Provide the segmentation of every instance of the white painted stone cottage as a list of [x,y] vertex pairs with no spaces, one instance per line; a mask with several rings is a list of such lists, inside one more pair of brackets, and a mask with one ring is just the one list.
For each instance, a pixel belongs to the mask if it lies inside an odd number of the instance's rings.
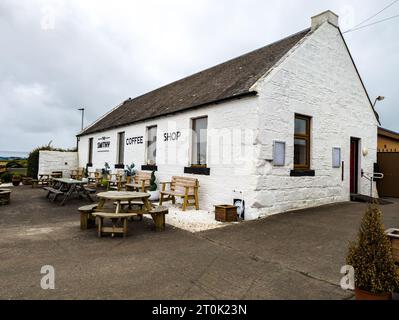
[[200,184],[200,209],[212,209],[215,204],[231,203],[236,192],[242,192],[245,203],[245,218],[249,219],[290,210],[350,200],[350,193],[369,194],[369,182],[361,176],[361,171],[371,174],[376,158],[378,115],[376,114],[338,26],[338,16],[328,10],[312,18],[311,28],[307,29],[264,47],[133,99],[128,99],[78,134],[79,165],[93,171],[104,167],[106,161],[116,170],[132,163],[145,170],[156,170],[157,181],[169,181],[172,175],[198,177]]

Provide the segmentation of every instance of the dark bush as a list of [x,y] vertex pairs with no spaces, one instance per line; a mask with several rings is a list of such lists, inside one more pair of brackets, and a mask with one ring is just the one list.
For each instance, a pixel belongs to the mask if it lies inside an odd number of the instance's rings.
[[1,181],[6,182],[4,183],[9,183],[13,180],[12,179],[13,174],[9,172],[6,172],[1,175],[0,176]]

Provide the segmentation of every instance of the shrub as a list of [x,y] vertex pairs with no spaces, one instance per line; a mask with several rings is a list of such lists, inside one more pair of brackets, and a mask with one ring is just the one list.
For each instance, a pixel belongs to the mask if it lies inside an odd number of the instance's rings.
[[358,236],[357,242],[351,244],[347,258],[347,263],[353,267],[355,271],[355,287],[375,294],[392,292],[399,284],[399,274],[394,262],[392,255],[390,240],[385,233],[381,218],[381,210],[376,206],[370,205],[367,210],[362,220]]
[[13,177],[12,173],[8,172],[3,173],[0,177],[1,181],[2,181],[6,183],[10,183],[12,180],[12,175]]
[[108,163],[109,162],[105,162],[104,167],[102,170],[102,174],[105,175],[109,175],[110,173],[110,167]]
[[155,175],[155,171],[152,171],[151,175],[150,186],[150,191],[156,191],[157,189],[156,179]]
[[134,177],[136,173],[135,167],[135,165],[133,162],[130,166],[126,165],[125,173],[127,175],[125,176]]

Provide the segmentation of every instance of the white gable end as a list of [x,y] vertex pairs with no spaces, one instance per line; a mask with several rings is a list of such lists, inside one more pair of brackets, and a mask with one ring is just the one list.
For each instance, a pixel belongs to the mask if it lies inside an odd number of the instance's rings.
[[[256,141],[259,161],[263,164],[258,167],[257,197],[253,207],[258,209],[261,215],[339,201],[349,201],[350,137],[360,138],[360,149],[369,152],[366,156],[360,155],[359,171],[372,172],[374,162],[376,162],[377,128],[378,123],[365,90],[340,33],[339,29],[327,22],[321,25],[290,51],[270,73],[256,83],[254,87],[259,93],[259,133]],[[315,177],[292,177],[289,172],[294,169],[293,159],[294,145],[294,125],[295,113],[311,117],[311,130],[310,169],[315,171]],[[286,161],[283,167],[273,166],[273,141],[283,141],[286,145]],[[332,168],[332,150],[335,146],[342,149],[343,168]],[[359,173],[359,193],[368,195],[370,187],[368,181],[361,178]]]

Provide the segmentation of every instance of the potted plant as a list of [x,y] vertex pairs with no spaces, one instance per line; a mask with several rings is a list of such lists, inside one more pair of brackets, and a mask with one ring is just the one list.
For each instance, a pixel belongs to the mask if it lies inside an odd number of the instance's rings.
[[15,186],[19,186],[22,180],[22,177],[20,175],[16,174],[17,175],[13,175],[12,178],[12,184]]
[[355,271],[355,296],[357,300],[387,300],[391,299],[392,293],[397,287],[399,283],[399,273],[396,267],[392,256],[390,240],[385,233],[381,218],[381,210],[375,205],[370,205],[367,209],[361,223],[357,241],[350,245],[349,252],[346,260],[348,265],[351,265]]
[[110,174],[110,170],[111,170],[109,165],[108,162],[105,162],[104,167],[102,170],[103,177],[104,176],[108,176]]
[[126,181],[128,184],[131,183],[132,178],[135,176],[136,172],[135,168],[135,164],[133,163],[129,166],[130,165],[126,165],[125,173],[127,177]]
[[159,191],[156,189],[158,188],[156,182],[155,170],[154,172],[153,170],[151,174],[150,187],[150,191],[149,189],[150,196],[149,200],[151,201],[155,201],[159,200]]
[[86,166],[83,172],[83,174],[82,181],[86,183],[88,183],[89,173],[88,165],[86,163]]

